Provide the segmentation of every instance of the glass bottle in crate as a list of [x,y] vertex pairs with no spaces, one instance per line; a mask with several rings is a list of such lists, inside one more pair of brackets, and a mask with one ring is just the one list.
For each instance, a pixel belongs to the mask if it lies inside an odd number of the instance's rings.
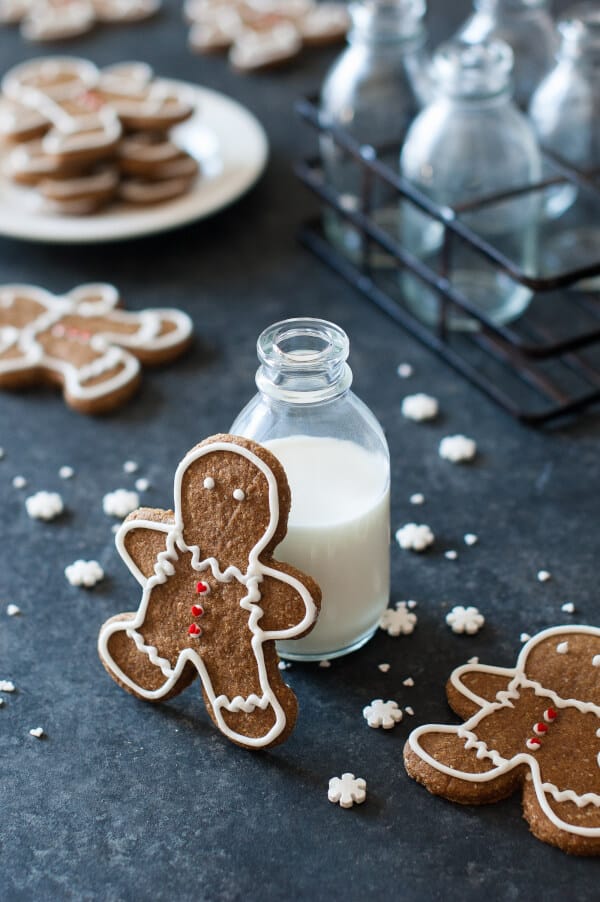
[[231,432],[256,440],[271,450],[283,463],[291,487],[292,501],[287,535],[274,554],[313,576],[319,582],[323,595],[321,612],[316,627],[304,639],[277,643],[280,655],[296,660],[315,660],[343,655],[362,646],[373,635],[390,596],[390,471],[388,447],[380,425],[365,404],[350,390],[352,374],[348,365],[349,341],[342,329],[322,319],[292,319],[275,324],[261,333],[257,345],[260,364],[256,377],[258,392],[233,423]]
[[[539,181],[541,174],[541,157],[532,126],[511,100],[512,50],[503,42],[494,40],[474,46],[456,39],[442,46],[434,56],[432,70],[435,99],[417,118],[410,129],[400,157],[401,174],[438,204],[458,211],[458,218],[530,275],[536,272],[540,195],[532,192],[508,200],[467,208],[476,201]],[[498,325],[517,318],[529,304],[531,292],[463,242],[454,237],[448,279],[478,310]],[[402,245],[439,272],[445,227],[404,200],[399,225]],[[419,318],[432,325],[438,321],[439,298],[436,294],[407,271],[401,277],[406,303]],[[453,310],[447,322],[454,329],[474,328],[475,320]]]
[[559,41],[548,0],[474,0],[474,12],[458,32],[458,39],[475,44],[495,38],[503,40],[513,49],[515,60],[514,80],[515,84],[515,100],[525,110],[536,87],[553,66]]
[[[352,24],[348,39],[349,45],[330,70],[322,87],[320,107],[323,123],[331,123],[343,129],[361,144],[376,148],[382,160],[397,169],[397,151],[426,94],[426,68],[424,15],[426,11],[425,0],[358,0],[350,5]],[[327,184],[333,188],[347,210],[358,210],[361,204],[361,165],[335,144],[330,135],[323,134],[319,145]],[[361,233],[328,206],[323,213],[325,231],[330,241],[355,262],[361,258]],[[375,220],[384,228],[394,231],[397,215],[398,195],[378,180],[375,186],[372,207]]]
[[[566,162],[589,174],[600,173],[600,6],[595,2],[581,4],[572,8],[558,27],[561,43],[556,66],[538,87],[531,101],[530,116],[541,145]],[[568,184],[546,191],[546,214],[551,218],[559,217],[573,204],[577,196],[577,187]],[[595,230],[596,256],[600,232]]]

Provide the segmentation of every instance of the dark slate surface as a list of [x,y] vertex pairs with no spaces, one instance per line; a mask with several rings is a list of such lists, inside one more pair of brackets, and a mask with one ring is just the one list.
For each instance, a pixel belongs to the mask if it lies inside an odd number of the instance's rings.
[[[87,280],[112,279],[133,308],[162,303],[184,306],[194,317],[198,342],[182,362],[146,376],[139,398],[105,421],[79,418],[49,391],[0,397],[2,548],[0,583],[0,678],[13,678],[18,688],[0,712],[0,899],[16,900],[194,900],[371,898],[452,899],[595,898],[599,864],[569,857],[530,838],[517,798],[481,809],[462,808],[434,799],[405,776],[400,753],[410,726],[429,720],[450,720],[442,686],[451,668],[477,654],[484,662],[511,665],[520,646],[518,635],[570,619],[559,611],[565,599],[575,602],[581,622],[598,623],[598,417],[542,435],[517,426],[354,295],[296,245],[293,233],[313,204],[290,174],[290,161],[302,140],[291,113],[292,97],[317,86],[329,59],[320,53],[281,75],[243,79],[231,75],[223,61],[189,57],[175,3],[155,22],[135,28],[106,28],[69,46],[101,63],[142,56],[165,74],[193,79],[229,92],[249,105],[265,121],[272,144],[271,166],[259,186],[241,203],[207,223],[143,242],[93,248],[55,248],[0,241],[0,280],[35,282],[60,291]],[[95,654],[96,631],[107,616],[136,606],[139,591],[114,551],[111,524],[100,508],[104,492],[134,483],[121,469],[125,459],[136,459],[153,486],[143,498],[151,505],[170,505],[174,467],[184,452],[204,435],[226,428],[253,390],[255,336],[272,320],[298,314],[320,314],[339,322],[350,334],[356,388],[387,429],[393,461],[393,526],[420,515],[436,531],[436,548],[424,557],[393,550],[393,598],[418,598],[419,623],[413,637],[391,639],[381,632],[364,650],[326,669],[295,665],[288,676],[302,703],[297,729],[285,747],[256,756],[231,746],[211,728],[195,687],[171,703],[152,708],[123,694],[106,675]],[[361,715],[362,705],[381,695],[414,707],[415,715],[390,732],[368,730]],[[327,780],[347,769],[367,778],[368,801],[348,812],[327,803]],[[436,456],[440,437],[459,430],[477,438],[481,456],[472,467],[453,467]],[[51,525],[29,520],[23,505],[28,490],[57,489],[63,494],[68,512]],[[402,395],[423,389],[439,397],[443,414],[433,426],[408,423],[398,413]],[[444,624],[444,612],[453,603],[477,604],[488,618],[482,633],[472,639],[453,635]],[[79,556],[101,560],[108,578],[91,592],[68,586],[62,568]],[[8,30],[0,30],[2,68],[35,53]],[[433,3],[435,35],[449,31],[443,0]],[[414,379],[401,383],[394,370],[405,359],[415,366]],[[413,509],[407,499],[415,490],[426,493],[426,506]],[[56,471],[65,463],[77,469],[73,481],[63,482]],[[466,549],[461,538],[468,530],[480,535],[479,545]],[[542,586],[535,577],[541,566],[553,571],[554,580]],[[29,737],[27,730],[40,724],[48,733],[43,743]],[[27,491],[17,491],[10,482],[17,473],[29,479]],[[22,617],[8,618],[3,611],[9,601],[22,607]],[[447,562],[443,549],[459,548],[459,560]],[[452,4],[453,21],[465,11],[463,2]],[[383,660],[393,665],[387,675],[376,668]],[[412,674],[415,688],[401,685]]]

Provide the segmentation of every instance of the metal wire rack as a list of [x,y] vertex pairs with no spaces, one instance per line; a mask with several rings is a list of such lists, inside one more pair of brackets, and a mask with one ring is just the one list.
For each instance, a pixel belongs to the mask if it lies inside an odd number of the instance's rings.
[[[557,238],[571,240],[574,269],[555,268],[546,260],[535,273],[527,272],[486,236],[479,234],[465,222],[465,215],[537,192],[543,196],[558,186],[572,185],[578,196],[576,206],[590,224],[588,235],[600,235],[600,172],[584,173],[546,152],[544,178],[538,183],[477,199],[453,208],[439,206],[383,162],[391,150],[360,145],[344,130],[324,120],[314,102],[304,98],[295,105],[299,116],[322,136],[327,134],[355,169],[360,189],[359,204],[349,205],[325,177],[320,156],[296,163],[295,170],[301,181],[358,234],[358,252],[350,258],[329,241],[321,226],[321,216],[303,226],[299,237],[303,244],[374,304],[519,421],[538,426],[585,410],[600,401],[600,237],[583,258],[575,226],[569,226],[569,215],[546,227],[554,231],[540,237],[540,247],[550,246]],[[452,264],[455,248],[461,244],[482,257],[493,270],[530,290],[532,297],[526,313],[511,325],[496,325],[452,283]],[[434,269],[401,245],[398,232],[385,228],[372,216],[376,191],[383,183],[399,204],[411,204],[444,230]],[[417,318],[405,304],[401,274],[409,272],[432,291],[438,299],[436,322],[430,327]],[[459,311],[470,327],[459,331],[449,328],[449,320]],[[375,255],[386,254],[386,267],[374,265]]]

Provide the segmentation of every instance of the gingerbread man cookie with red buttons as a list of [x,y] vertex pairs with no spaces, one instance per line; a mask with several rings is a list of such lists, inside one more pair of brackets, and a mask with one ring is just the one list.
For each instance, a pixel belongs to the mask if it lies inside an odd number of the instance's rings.
[[284,741],[293,729],[297,714],[296,696],[282,679],[274,641],[300,638],[314,627],[322,596],[315,580],[273,557],[273,553],[286,534],[291,495],[286,475],[279,461],[261,445],[243,438],[224,434],[205,439],[184,457],[175,474],[174,511],[143,509],[133,512],[123,523],[115,539],[119,553],[143,590],[138,612],[118,614],[105,623],[99,635],[99,655],[106,669],[118,684],[138,698],[157,703],[180,693],[199,675],[205,705],[214,724],[229,740],[249,749],[264,749]]
[[58,296],[36,286],[17,284],[0,286],[0,389],[18,389],[42,383],[61,385],[66,403],[80,413],[95,414],[108,412],[127,400],[139,385],[142,365],[166,363],[184,351],[191,341],[192,321],[181,310],[165,308],[129,312],[119,309],[120,298],[116,288],[108,284],[99,283],[79,286],[66,294]]
[[536,837],[575,855],[595,855],[600,853],[600,629],[586,626],[563,626],[544,630],[529,640],[523,648],[513,669],[472,664],[454,670],[446,687],[451,708],[466,721],[460,725],[424,725],[412,732],[405,746],[404,759],[407,772],[432,793],[463,804],[482,804],[497,801],[521,790],[524,815]]

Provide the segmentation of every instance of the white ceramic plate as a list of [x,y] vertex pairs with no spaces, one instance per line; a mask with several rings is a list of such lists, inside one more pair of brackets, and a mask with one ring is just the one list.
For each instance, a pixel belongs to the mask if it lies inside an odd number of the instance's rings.
[[122,204],[111,205],[107,210],[88,216],[65,216],[45,211],[41,199],[35,190],[14,185],[6,176],[0,162],[0,235],[27,240],[61,244],[106,242],[133,238],[162,232],[206,217],[233,202],[254,184],[264,169],[268,153],[268,142],[262,126],[248,110],[223,94],[182,82],[172,83],[191,92],[196,102],[196,112],[190,119],[173,130],[173,139],[200,162],[202,175],[186,195],[162,204],[142,207]]

